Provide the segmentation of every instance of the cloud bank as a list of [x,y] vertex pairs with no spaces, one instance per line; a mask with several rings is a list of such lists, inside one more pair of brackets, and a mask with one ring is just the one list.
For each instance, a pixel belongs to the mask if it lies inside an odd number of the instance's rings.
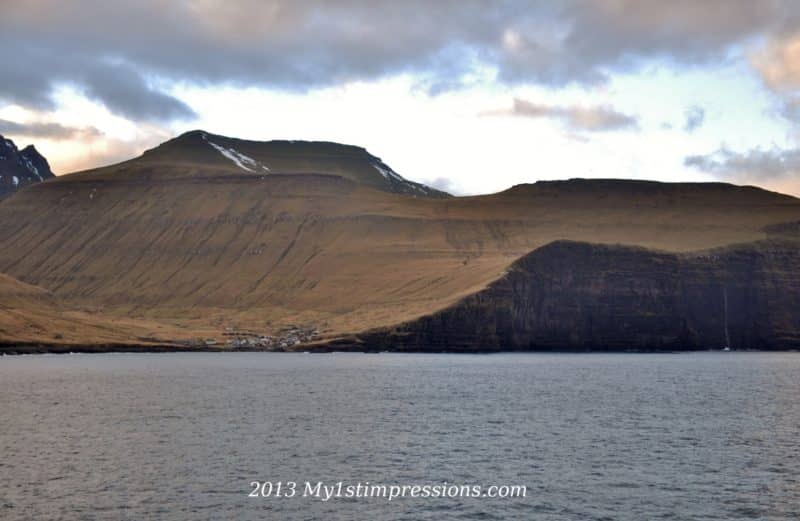
[[203,85],[227,84],[300,91],[356,80],[371,80],[398,74],[412,74],[431,91],[450,90],[466,83],[477,70],[493,70],[498,82],[507,84],[530,83],[553,86],[602,83],[614,72],[635,70],[648,60],[665,60],[680,64],[700,64],[725,59],[733,47],[764,36],[771,45],[753,61],[770,84],[797,84],[796,40],[788,35],[799,19],[800,4],[790,0],[673,0],[567,0],[563,2],[528,0],[491,1],[487,0],[342,0],[243,0],[236,2],[205,0],[142,0],[131,2],[39,0],[34,2],[4,2],[0,19],[1,98],[39,111],[53,108],[52,91],[59,84],[72,85],[113,112],[135,120],[162,121],[193,118],[195,110],[171,94],[168,85],[177,81]]
[[10,135],[10,134],[29,137],[59,140],[96,137],[102,135],[99,131],[92,127],[77,128],[64,126],[60,124],[52,122],[43,122],[21,123],[0,119],[0,134]]

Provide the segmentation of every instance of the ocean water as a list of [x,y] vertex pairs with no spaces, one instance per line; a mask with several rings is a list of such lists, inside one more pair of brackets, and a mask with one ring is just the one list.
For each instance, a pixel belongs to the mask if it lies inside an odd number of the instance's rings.
[[[501,354],[497,355],[194,353],[176,354],[43,355],[0,358],[0,519],[119,519],[438,520],[445,519],[628,520],[659,519],[798,519],[800,512],[800,353],[585,354]],[[337,484],[525,486],[525,497],[331,497],[304,496],[305,483]],[[249,497],[254,481],[296,483],[295,497]]]

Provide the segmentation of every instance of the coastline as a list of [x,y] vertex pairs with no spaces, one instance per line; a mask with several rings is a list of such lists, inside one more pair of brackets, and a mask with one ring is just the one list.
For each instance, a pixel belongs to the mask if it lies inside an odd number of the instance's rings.
[[1,342],[0,347],[0,356],[47,354],[100,354],[123,353],[304,353],[312,354],[349,353],[379,354],[383,353],[430,354],[450,354],[454,355],[473,354],[487,355],[492,354],[521,354],[525,353],[578,354],[672,354],[707,352],[753,353],[762,352],[799,352],[793,347],[769,349],[734,349],[727,351],[721,348],[651,349],[578,349],[566,347],[554,349],[464,349],[458,350],[426,349],[398,349],[394,350],[385,348],[367,349],[362,345],[357,348],[348,348],[343,346],[333,347],[330,342],[302,345],[292,349],[242,348],[230,348],[198,344],[194,345],[184,345],[167,343],[159,344],[68,344],[15,343]]

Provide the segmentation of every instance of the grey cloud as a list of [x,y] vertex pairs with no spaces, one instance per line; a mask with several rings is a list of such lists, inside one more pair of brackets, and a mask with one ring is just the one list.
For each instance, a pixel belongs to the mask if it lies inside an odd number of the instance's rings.
[[94,57],[72,52],[69,48],[61,50],[55,47],[47,52],[30,44],[17,42],[9,35],[3,33],[2,23],[0,18],[0,49],[17,49],[13,56],[8,52],[0,54],[0,70],[4,76],[0,86],[0,97],[27,107],[39,110],[48,110],[54,108],[52,93],[56,85],[69,85],[76,88],[88,97],[105,105],[111,112],[142,121],[163,121],[192,118],[195,112],[183,102],[150,86],[141,73],[135,66],[105,57]]
[[689,133],[693,132],[702,126],[705,120],[705,110],[699,106],[694,106],[687,109],[684,114],[685,117],[684,130]]
[[534,118],[547,118],[561,121],[570,131],[587,131],[592,132],[621,130],[638,128],[638,121],[636,117],[617,111],[613,107],[606,105],[582,106],[578,105],[562,106],[538,104],[522,99],[514,98],[512,109],[493,111],[483,115],[505,115]]
[[160,81],[254,86],[302,91],[352,80],[367,80],[403,73],[413,74],[432,94],[460,87],[477,71],[490,67],[501,82],[560,86],[570,83],[597,84],[615,72],[635,69],[648,60],[667,60],[684,65],[724,59],[731,47],[754,36],[779,32],[796,22],[800,4],[789,0],[674,0],[567,0],[561,3],[543,0],[436,0],[339,0],[243,0],[236,2],[205,0],[142,0],[130,2],[40,0],[35,2],[5,2],[0,17],[0,71],[0,97],[37,108],[52,108],[51,91],[56,84],[72,83],[116,112],[135,119],[162,120],[192,117],[192,109],[157,86]]
[[706,155],[697,155],[686,157],[684,161],[685,165],[717,176],[721,178],[737,181],[757,182],[783,180],[800,175],[800,148],[763,150],[755,149],[745,153],[738,153],[725,148],[721,149],[712,154]]
[[17,135],[21,136],[45,138],[59,140],[78,138],[83,138],[102,135],[99,131],[92,127],[84,127],[80,128],[63,126],[57,123],[47,122],[20,123],[8,120],[0,119],[0,134],[7,135]]
[[77,80],[84,89],[87,97],[100,101],[110,110],[135,120],[157,121],[192,118],[197,114],[185,103],[171,96],[158,91],[148,86],[144,79],[134,70],[123,65],[113,64],[100,64],[93,67],[87,67],[84,76]]
[[660,59],[680,64],[706,64],[726,59],[729,51],[735,44],[744,42],[756,35],[773,35],[795,24],[800,13],[800,5],[789,0],[677,0],[666,2],[659,0],[597,0],[593,1],[570,1],[557,3],[563,7],[549,19],[522,17],[510,24],[506,33],[506,52],[498,58],[501,76],[510,80],[534,80],[544,84],[561,85],[572,82],[585,83],[603,82],[611,72],[637,69],[647,60]]

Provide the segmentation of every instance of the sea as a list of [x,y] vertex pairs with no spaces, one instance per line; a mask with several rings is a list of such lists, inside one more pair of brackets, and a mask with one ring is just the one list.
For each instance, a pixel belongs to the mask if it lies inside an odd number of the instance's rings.
[[413,354],[193,353],[0,356],[0,520],[205,520],[209,519],[282,520],[695,520],[786,520],[800,517],[800,353],[700,352],[652,354]]

